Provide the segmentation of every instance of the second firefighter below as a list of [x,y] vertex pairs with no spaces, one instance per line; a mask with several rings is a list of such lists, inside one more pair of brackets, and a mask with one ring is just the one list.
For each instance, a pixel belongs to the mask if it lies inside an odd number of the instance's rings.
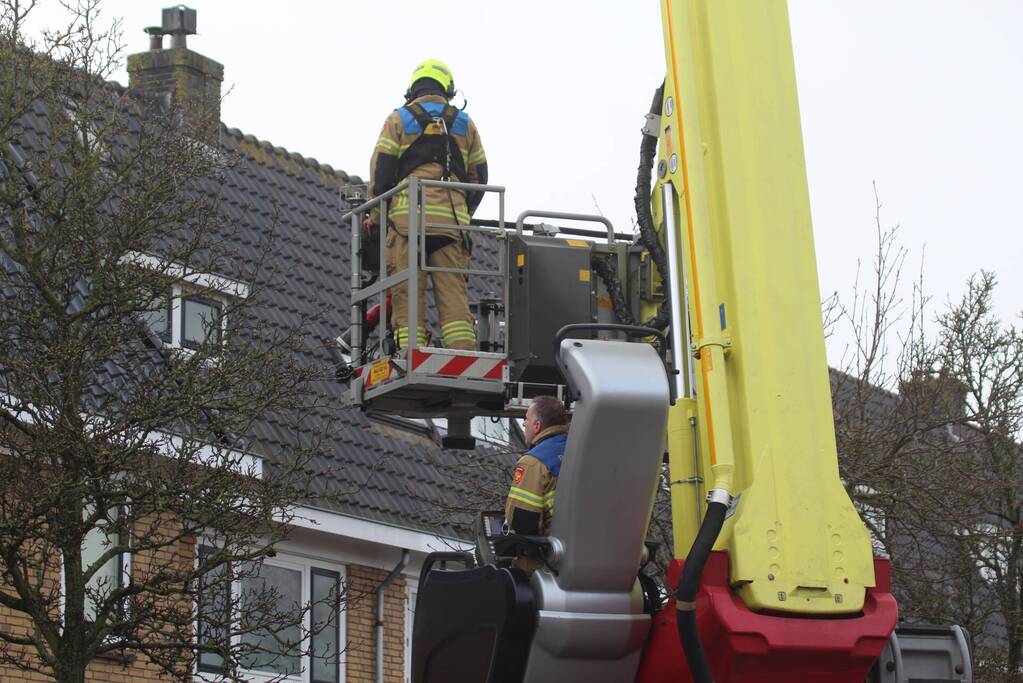
[[[529,535],[548,535],[554,512],[555,494],[567,440],[569,425],[568,415],[562,402],[553,396],[537,396],[530,405],[525,416],[524,425],[526,442],[531,447],[517,460],[506,504],[505,517],[508,527],[515,533]],[[519,558],[516,563],[520,568],[530,570],[538,568],[543,563],[531,558]]]
[[[371,197],[379,196],[411,176],[426,179],[485,184],[488,178],[486,159],[477,129],[468,115],[448,104],[455,92],[452,72],[438,60],[427,60],[416,68],[405,96],[406,104],[388,115],[376,144],[371,161]],[[425,222],[435,225],[426,229],[426,254],[420,261],[431,267],[465,270],[470,264],[471,237],[468,231],[443,226],[467,225],[483,197],[483,192],[465,192],[442,187],[427,187],[423,193],[423,211]],[[466,291],[466,274],[458,272],[431,272],[443,346],[452,349],[476,350],[476,336]],[[406,190],[393,196],[388,203],[387,220],[381,222],[377,208],[367,222],[371,226],[386,225],[387,274],[394,274],[408,267],[409,196]],[[399,348],[407,348],[409,340],[408,291],[406,282],[392,288],[393,326]],[[419,271],[416,346],[426,345],[424,298],[426,273]]]

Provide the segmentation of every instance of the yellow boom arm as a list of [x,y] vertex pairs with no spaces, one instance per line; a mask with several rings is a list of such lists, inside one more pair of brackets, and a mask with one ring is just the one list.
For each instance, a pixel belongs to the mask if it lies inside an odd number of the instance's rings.
[[731,584],[751,609],[807,613],[849,613],[861,610],[866,588],[874,585],[871,542],[844,489],[839,477],[787,6],[783,0],[661,0],[667,73],[660,126],[658,188],[654,191],[655,215],[674,229],[679,251],[675,272],[684,273],[695,375],[693,395],[672,409],[669,432],[676,554],[684,557],[696,534],[701,488],[692,482],[703,472],[703,490],[726,489],[736,497],[715,548],[729,550]]

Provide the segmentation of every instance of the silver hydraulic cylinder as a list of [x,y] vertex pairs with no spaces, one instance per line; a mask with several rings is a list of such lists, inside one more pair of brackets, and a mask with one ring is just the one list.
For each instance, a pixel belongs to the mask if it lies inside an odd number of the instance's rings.
[[609,683],[634,681],[651,618],[643,610],[643,595],[637,578],[661,466],[670,397],[666,368],[650,344],[613,341],[566,339],[561,344],[561,357],[578,395],[558,483],[551,534],[553,571],[545,569],[533,573],[532,582],[538,610],[538,620],[524,679],[525,683],[544,683],[561,680],[597,680]]

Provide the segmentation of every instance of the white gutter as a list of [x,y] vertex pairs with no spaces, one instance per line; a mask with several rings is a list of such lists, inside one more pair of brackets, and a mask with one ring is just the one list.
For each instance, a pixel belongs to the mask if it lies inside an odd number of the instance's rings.
[[437,551],[468,550],[474,549],[474,544],[464,540],[415,530],[380,522],[315,508],[302,506],[295,509],[290,525],[299,528],[308,529],[368,542],[401,550],[408,550],[426,554]]

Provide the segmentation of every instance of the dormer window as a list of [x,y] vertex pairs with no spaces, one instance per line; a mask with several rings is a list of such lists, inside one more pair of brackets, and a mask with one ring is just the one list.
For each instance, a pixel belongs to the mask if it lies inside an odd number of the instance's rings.
[[243,283],[218,275],[191,270],[177,265],[163,263],[154,257],[142,254],[131,254],[131,261],[143,267],[161,272],[177,282],[168,286],[166,294],[160,294],[154,297],[150,307],[140,315],[152,333],[170,347],[194,351],[206,345],[219,345],[223,343],[227,324],[227,313],[232,300],[247,298],[249,291],[248,286]]
[[216,346],[222,344],[227,324],[225,312],[230,302],[230,296],[214,290],[173,285],[167,295],[157,297],[150,308],[141,315],[151,332],[162,340],[166,346],[194,351],[208,345]]

